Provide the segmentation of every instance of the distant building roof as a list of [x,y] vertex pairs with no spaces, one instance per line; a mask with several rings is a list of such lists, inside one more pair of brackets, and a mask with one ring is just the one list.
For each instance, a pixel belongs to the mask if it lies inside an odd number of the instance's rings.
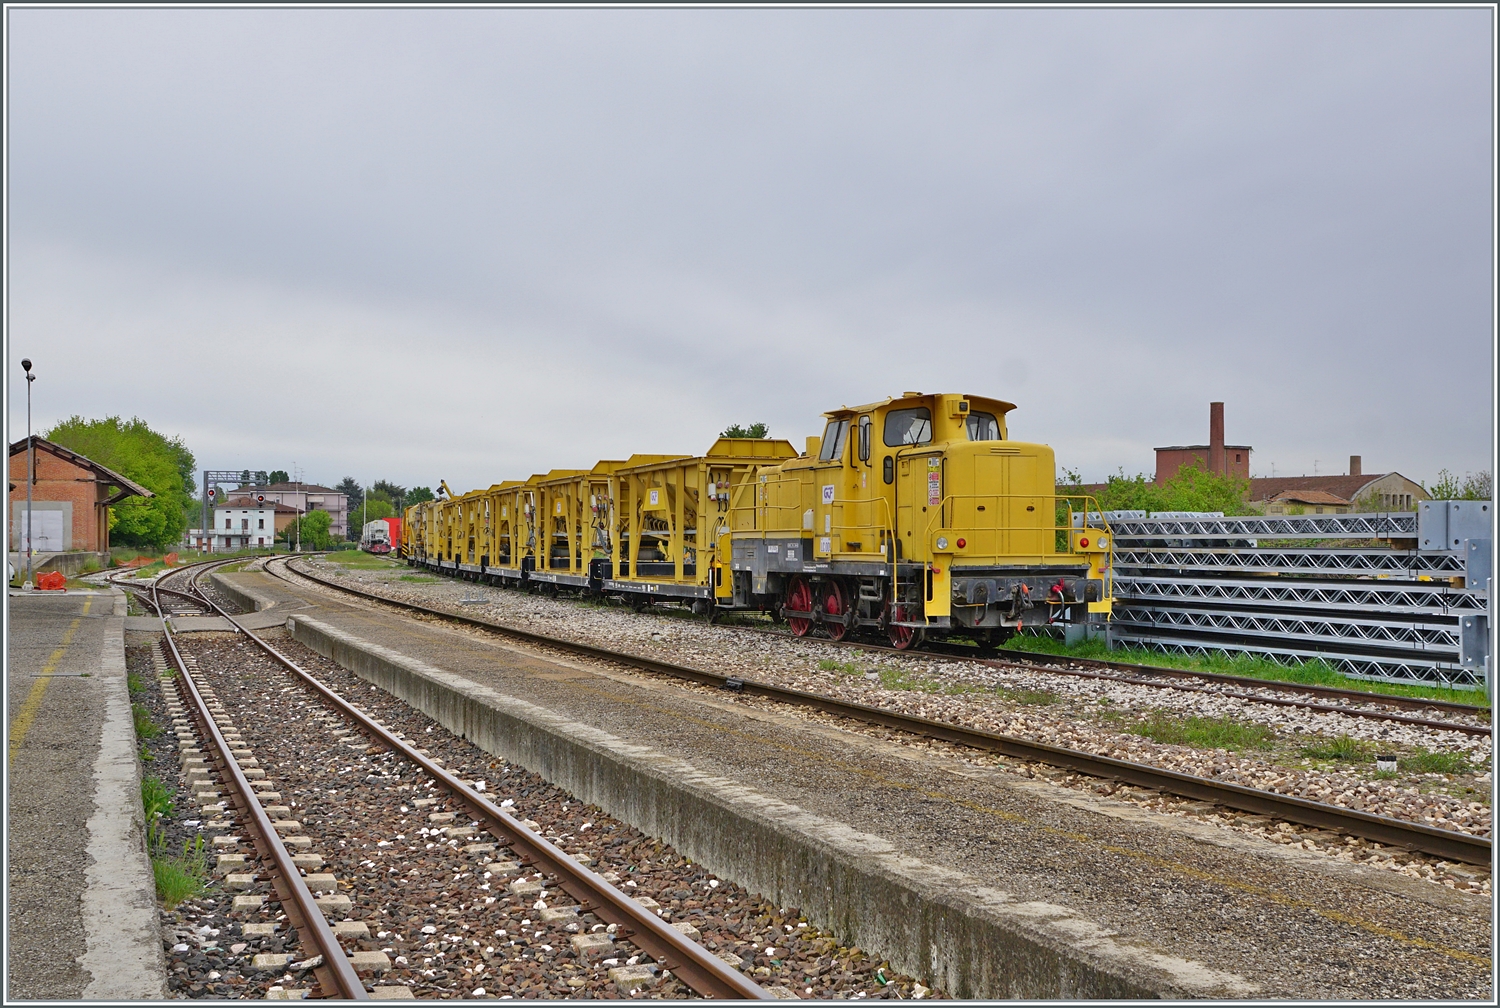
[[1277,477],[1251,478],[1250,499],[1254,501],[1262,501],[1288,491],[1322,491],[1349,501],[1355,500],[1371,484],[1389,474],[1382,474]]
[[1348,506],[1352,501],[1322,490],[1310,489],[1284,490],[1268,498],[1268,502],[1293,502],[1306,504],[1321,505]]
[[340,494],[344,492],[335,489],[308,483],[302,483],[282,482],[254,488],[248,487],[238,488],[245,490],[250,490],[284,492],[333,493]]
[[[37,450],[45,451],[76,465],[94,472],[99,482],[120,487],[120,491],[97,503],[111,504],[130,496],[155,497],[153,492],[106,467],[70,450],[39,436],[33,435],[32,440]],[[12,457],[27,450],[27,440],[23,439],[10,445],[8,454]]]
[[[1201,451],[1206,453],[1210,450],[1211,446],[1207,445],[1177,445],[1173,446],[1156,447],[1153,451]],[[1246,445],[1241,445],[1225,444],[1223,448],[1247,451],[1252,450],[1252,446]]]
[[241,497],[227,500],[213,506],[246,509],[261,509],[272,508],[278,513],[302,514],[301,510],[276,502],[269,501],[264,504],[260,503],[249,497]]

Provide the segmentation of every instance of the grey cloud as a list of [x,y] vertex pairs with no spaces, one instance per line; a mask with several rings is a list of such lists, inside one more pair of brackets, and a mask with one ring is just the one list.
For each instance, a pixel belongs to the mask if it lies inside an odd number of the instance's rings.
[[[1151,468],[1150,446],[1202,438],[1208,399],[1228,400],[1230,434],[1286,473],[1353,453],[1418,477],[1487,465],[1491,450],[1491,13],[1484,10],[970,11],[10,10],[11,353],[79,372],[70,392],[48,391],[52,414],[132,412],[185,437],[210,464],[277,466],[294,449],[326,480],[347,474],[469,486],[637,450],[700,450],[725,423],[763,418],[799,443],[827,408],[918,388],[956,388],[1018,401],[1013,434],[1047,442],[1088,477]],[[206,419],[223,407],[219,379],[243,380],[244,340],[265,347],[276,367],[255,393],[264,408],[254,430]],[[1440,433],[1415,419],[1431,403],[1448,411]]]

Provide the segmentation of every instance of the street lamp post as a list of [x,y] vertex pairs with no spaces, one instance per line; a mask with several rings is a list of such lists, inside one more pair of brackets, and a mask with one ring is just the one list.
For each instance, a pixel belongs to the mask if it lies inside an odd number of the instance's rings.
[[34,529],[32,508],[33,504],[33,488],[35,480],[35,462],[34,447],[31,423],[31,385],[36,376],[31,373],[32,362],[28,359],[23,359],[22,364],[25,374],[27,386],[27,438],[28,454],[27,505],[24,528],[26,544],[26,576],[22,588],[24,592],[34,590],[33,577],[33,551]]

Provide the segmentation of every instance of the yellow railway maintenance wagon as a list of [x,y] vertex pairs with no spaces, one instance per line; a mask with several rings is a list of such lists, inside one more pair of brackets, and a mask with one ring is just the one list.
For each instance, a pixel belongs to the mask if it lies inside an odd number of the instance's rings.
[[416,505],[406,511],[404,551],[411,562],[468,578],[556,593],[561,589],[621,597],[640,607],[655,601],[687,603],[698,614],[757,609],[787,620],[798,636],[818,627],[837,640],[862,627],[884,633],[898,649],[915,646],[928,636],[960,635],[998,643],[1023,626],[1062,623],[1079,630],[1102,626],[1111,612],[1110,533],[1092,499],[1056,495],[1054,452],[1046,445],[1010,441],[1006,429],[1007,402],[970,395],[907,393],[898,398],[829,412],[823,437],[810,437],[801,455],[785,440],[719,438],[705,455],[641,455],[600,462],[589,469],[557,470],[462,495]]

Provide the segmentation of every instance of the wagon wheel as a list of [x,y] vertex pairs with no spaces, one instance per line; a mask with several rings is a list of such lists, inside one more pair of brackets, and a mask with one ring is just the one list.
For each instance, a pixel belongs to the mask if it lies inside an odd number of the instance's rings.
[[906,605],[893,606],[887,605],[887,631],[892,646],[898,650],[915,650],[920,646],[926,632],[919,628],[897,625],[897,620],[904,620],[908,618]]
[[[809,584],[805,579],[798,577],[793,580],[786,597],[785,606],[788,613],[788,623],[793,635],[800,637],[807,635],[813,625],[810,617],[813,609],[813,593]],[[790,616],[791,612],[804,612],[809,614],[808,618]]]
[[823,611],[829,618],[823,624],[830,638],[836,641],[841,641],[847,636],[848,628],[842,621],[847,611],[845,596],[842,588],[836,580],[830,580],[825,587],[823,599]]

